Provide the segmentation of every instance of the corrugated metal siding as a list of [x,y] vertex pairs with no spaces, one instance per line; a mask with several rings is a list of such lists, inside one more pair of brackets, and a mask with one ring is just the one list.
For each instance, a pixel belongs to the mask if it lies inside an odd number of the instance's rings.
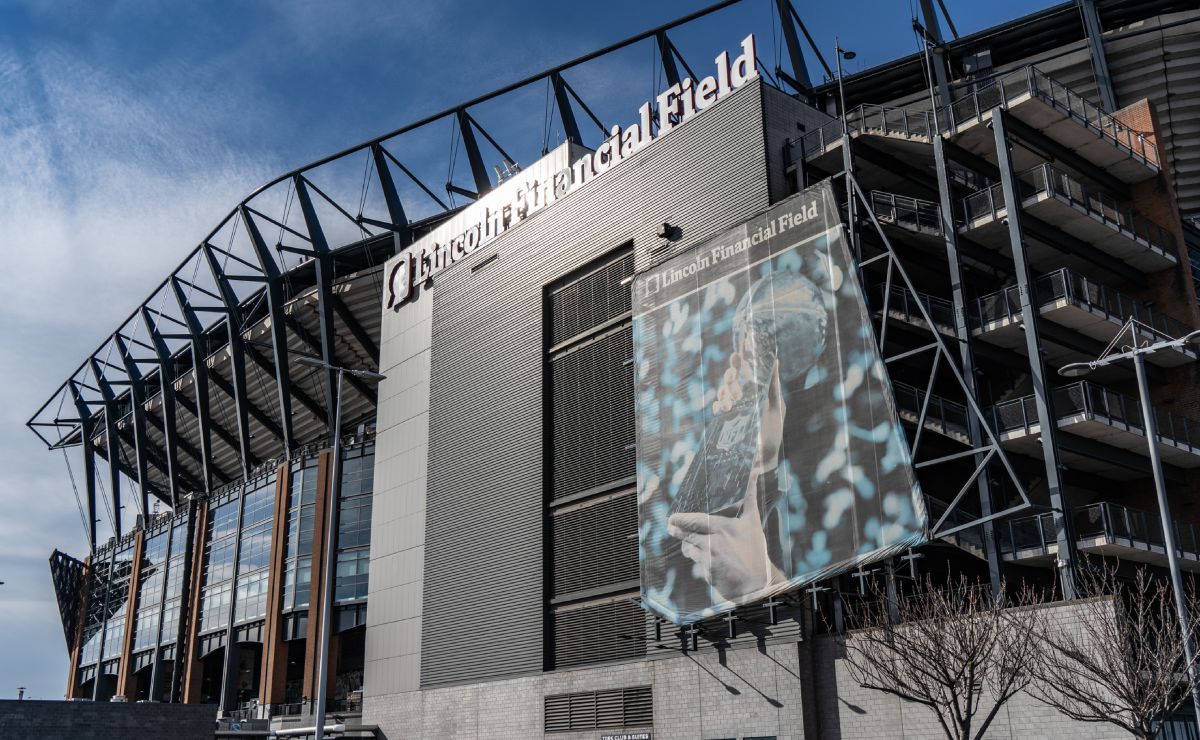
[[[421,684],[430,686],[541,671],[543,663],[544,574],[543,529],[546,495],[543,478],[543,381],[547,343],[543,337],[545,286],[621,243],[634,242],[636,263],[642,267],[710,236],[768,206],[760,91],[750,84],[639,154],[534,217],[438,278],[434,294],[428,502],[427,506]],[[652,255],[650,250],[664,243],[655,234],[663,220],[678,226],[684,237]],[[496,254],[500,256],[476,272],[469,268]]]

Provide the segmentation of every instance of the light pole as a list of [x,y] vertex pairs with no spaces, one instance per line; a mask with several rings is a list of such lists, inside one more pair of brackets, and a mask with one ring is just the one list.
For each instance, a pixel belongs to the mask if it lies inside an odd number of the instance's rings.
[[856,260],[862,259],[858,248],[856,215],[853,187],[850,181],[853,173],[853,163],[850,148],[850,141],[848,121],[844,91],[842,60],[850,61],[856,57],[856,53],[842,48],[839,40],[835,36],[835,53],[836,57],[839,101],[838,103],[842,126],[842,145],[843,167],[846,177],[847,217],[851,250]]
[[[1198,680],[1191,634],[1191,623],[1184,594],[1173,520],[1170,512],[1158,443],[1157,423],[1151,404],[1145,366],[1145,356],[1167,348],[1179,348],[1187,344],[1200,346],[1200,330],[1193,331],[1181,338],[1138,346],[1138,321],[1129,320],[1103,354],[1094,361],[1067,364],[1058,370],[1063,377],[1082,377],[1096,369],[1130,358],[1134,364],[1144,431],[1147,441],[1152,473],[1160,516],[1166,553],[1189,676],[1192,683],[1192,701],[1197,725],[1200,729],[1200,684]],[[1127,351],[1112,353],[1119,339],[1128,330],[1133,344]]]
[[340,491],[341,443],[341,392],[343,376],[347,374],[369,381],[378,382],[385,379],[383,375],[371,371],[342,367],[329,364],[317,358],[305,356],[297,359],[300,364],[337,373],[333,429],[332,466],[326,504],[326,525],[320,611],[320,637],[318,657],[318,677],[316,691],[315,740],[323,740],[325,726],[333,588],[335,569],[338,495]]

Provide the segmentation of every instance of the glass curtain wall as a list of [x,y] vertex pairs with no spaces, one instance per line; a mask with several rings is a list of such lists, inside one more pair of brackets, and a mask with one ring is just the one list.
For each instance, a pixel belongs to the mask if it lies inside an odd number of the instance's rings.
[[290,475],[285,569],[283,591],[283,612],[307,608],[309,604],[311,575],[314,519],[317,490],[317,458],[308,458],[301,461],[295,461]]
[[234,624],[255,620],[265,616],[267,605],[268,566],[270,556],[275,484],[275,476],[271,475],[255,483],[245,494],[238,556]]
[[232,593],[233,559],[237,533],[238,503],[238,492],[234,491],[220,498],[210,506],[205,547],[199,622],[199,631],[206,632],[225,627]]
[[364,445],[345,450],[341,476],[334,599],[338,603],[358,601],[367,598],[369,569],[374,458],[374,445]]
[[160,611],[161,599],[166,580],[166,571],[165,567],[168,557],[168,542],[170,527],[164,527],[160,531],[145,539],[139,584],[133,650],[138,651],[156,646],[158,635],[158,619]]

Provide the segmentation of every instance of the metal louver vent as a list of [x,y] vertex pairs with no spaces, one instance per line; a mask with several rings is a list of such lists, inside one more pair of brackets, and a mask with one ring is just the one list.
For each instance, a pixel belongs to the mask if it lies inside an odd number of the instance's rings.
[[647,615],[633,600],[634,592],[597,603],[559,608],[553,613],[554,645],[554,665],[559,668],[601,662],[642,657],[646,652]]
[[544,728],[546,732],[559,732],[594,729],[647,727],[653,724],[653,704],[651,686],[640,686],[544,697]]
[[558,596],[605,586],[611,586],[639,578],[638,552],[638,516],[635,492],[630,491],[589,504],[556,512],[553,518],[554,566],[553,594]]
[[586,332],[631,311],[631,289],[623,281],[632,276],[634,264],[632,251],[627,251],[608,263],[588,271],[550,292],[551,328],[551,346],[556,345]]
[[552,452],[554,497],[559,498],[615,482],[635,475],[635,434],[632,329],[627,325],[611,333],[602,335],[585,344],[559,354],[552,359],[551,376],[553,391],[553,448]]

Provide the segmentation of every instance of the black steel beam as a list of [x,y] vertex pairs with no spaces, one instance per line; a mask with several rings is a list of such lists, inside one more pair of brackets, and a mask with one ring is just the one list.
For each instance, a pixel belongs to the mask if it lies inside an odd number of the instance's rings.
[[243,205],[240,209],[242,225],[245,229],[266,282],[264,288],[270,324],[270,341],[274,362],[271,372],[275,378],[277,399],[279,410],[279,428],[281,432],[285,454],[290,454],[294,440],[291,398],[292,383],[290,379],[284,307],[285,303],[281,272],[274,258],[271,254],[254,220],[248,210]]
[[250,448],[249,416],[253,416],[268,431],[282,441],[284,436],[278,425],[264,412],[249,400],[246,386],[245,343],[241,333],[241,329],[244,318],[240,303],[224,269],[220,264],[211,248],[207,244],[204,253],[211,273],[218,287],[224,307],[231,364],[231,383],[226,383],[219,373],[213,373],[212,378],[215,384],[234,399],[240,443],[247,460],[255,460]]
[[582,145],[583,141],[568,95],[565,83],[560,74],[556,72],[551,74],[550,78],[561,123],[567,140],[576,144]]
[[666,31],[662,30],[656,34],[655,39],[664,73],[666,77],[669,86],[680,85],[681,79],[675,61],[672,47],[666,35]]
[[333,300],[332,290],[333,268],[329,246],[303,177],[297,176],[293,182],[298,203],[315,253],[314,263],[319,331],[319,353],[327,368],[324,373],[325,408],[329,419],[333,419],[335,376],[335,371],[329,368],[337,364],[334,352],[336,338],[332,304]]
[[[191,473],[178,460],[178,454],[173,454],[176,460],[174,477],[178,481],[173,485],[194,491],[203,491],[204,488],[199,478],[193,478]],[[176,444],[179,450],[189,457],[200,466],[202,462],[200,452],[180,435],[176,434]],[[147,423],[166,436],[166,426],[163,421],[152,415],[147,415]],[[192,403],[185,397],[176,397],[176,406],[192,413]],[[230,476],[216,468],[216,477],[223,483],[232,480]]]
[[[327,416],[323,406],[300,387],[289,377],[288,382],[289,386],[287,390],[289,398],[293,398],[308,410],[323,426],[328,424]],[[276,365],[268,358],[264,356],[253,348],[247,346],[247,356],[265,372],[272,374],[277,374]]]
[[88,515],[88,531],[90,551],[95,552],[97,541],[97,515],[95,457],[95,452],[92,440],[93,434],[93,423],[91,413],[83,398],[78,383],[72,379],[68,383],[80,421],[82,451],[84,459],[85,490],[87,499],[86,504]]
[[176,414],[176,400],[174,388],[174,368],[172,356],[148,309],[143,305],[141,309],[142,318],[158,361],[158,374],[161,396],[163,445],[168,467],[168,490],[173,511],[177,509],[180,499],[177,477],[182,470],[179,461],[177,451],[181,442],[177,429]]
[[1010,144],[1006,131],[1008,115],[1003,109],[997,108],[990,113],[1005,205],[1008,215],[1008,233],[1018,283],[1027,352],[1037,414],[1041,432],[1040,438],[1050,505],[1052,509],[1058,547],[1059,576],[1064,598],[1073,599],[1077,591],[1074,576],[1076,558],[1075,544],[1061,477],[1061,466],[1059,457],[1057,417],[1054,412],[1052,390],[1047,381],[1038,328],[1038,309],[1033,300],[1033,274],[1027,258],[1022,229],[1024,218],[1018,183],[1012,164]]
[[[953,216],[949,172],[941,136],[934,136],[932,140],[938,184],[940,225],[943,233],[948,270],[962,373],[966,389],[981,409],[983,405],[978,386],[977,368],[973,345],[973,337],[967,314],[967,297],[963,266],[960,257],[957,228]],[[1002,594],[1001,558],[992,521],[987,521],[982,525],[983,543],[993,593],[998,597]],[[985,473],[977,478],[981,518],[990,517],[994,511],[990,481]],[[974,413],[967,413],[968,434],[973,447],[979,447],[984,443],[980,420]],[[983,454],[974,456],[976,466],[983,465],[986,459]]]
[[1077,0],[1081,13],[1093,71],[1104,109],[1110,113],[1119,109],[1107,61],[1099,15],[1097,11],[1095,0]]
[[476,188],[476,193],[480,196],[487,193],[492,187],[473,129],[473,122],[465,107],[458,109],[455,114],[464,148]]
[[406,234],[408,230],[409,223],[400,198],[397,191],[381,145],[377,143],[371,146],[371,154],[382,193],[389,216],[390,222],[395,226],[396,230]]
[[[796,31],[794,16],[795,12],[789,0],[776,0],[776,8],[782,30],[788,57],[791,63],[792,73],[783,77],[795,88],[797,92],[805,96],[810,96],[812,85],[811,80]],[[777,74],[783,70],[777,69]]]
[[[1145,475],[1151,475],[1151,469],[1148,457],[1092,439],[1060,430],[1058,435],[1060,445],[1063,450],[1088,457],[1097,460],[1109,462]],[[1174,483],[1185,483],[1187,479],[1187,471],[1176,466],[1163,463],[1163,471],[1166,479]],[[1107,489],[1099,489],[1102,494]],[[1108,481],[1110,487],[1112,482]]]
[[[287,320],[287,326],[310,350],[317,353],[321,352],[320,341],[315,337],[293,316],[289,316]],[[376,403],[377,393],[374,385],[368,384],[355,376],[347,374],[343,379],[374,405]],[[334,359],[334,365],[341,364],[335,354]]]
[[119,414],[115,395],[102,372],[96,359],[92,357],[89,362],[103,401],[106,448],[105,458],[109,468],[109,494],[111,499],[114,535],[120,537],[122,533],[122,523],[120,493],[121,486],[120,477],[120,440],[116,430]]
[[192,310],[186,295],[178,278],[171,276],[170,285],[179,309],[185,320],[190,333],[184,337],[190,341],[190,350],[193,372],[193,389],[194,401],[190,410],[195,418],[201,457],[202,476],[205,493],[211,492],[213,456],[211,438],[213,425],[211,420],[209,407],[210,397],[208,385],[209,374],[205,358],[208,353],[208,343],[202,326]]
[[1104,189],[1123,200],[1130,200],[1130,191],[1128,185],[1112,175],[1105,169],[1089,161],[1069,148],[1020,120],[1010,115],[1008,123],[1011,134],[1016,139],[1032,148],[1035,154],[1054,161],[1059,161],[1100,185]]
[[126,339],[119,333],[115,333],[113,340],[121,357],[125,372],[129,379],[129,391],[131,403],[131,416],[133,423],[133,443],[136,459],[137,478],[141,495],[143,514],[149,511],[148,489],[149,485],[148,465],[149,445],[146,433],[145,408],[146,395],[143,376],[129,349]]
[[378,345],[362,325],[339,295],[332,296],[334,310],[363,350],[378,367],[380,353]]

